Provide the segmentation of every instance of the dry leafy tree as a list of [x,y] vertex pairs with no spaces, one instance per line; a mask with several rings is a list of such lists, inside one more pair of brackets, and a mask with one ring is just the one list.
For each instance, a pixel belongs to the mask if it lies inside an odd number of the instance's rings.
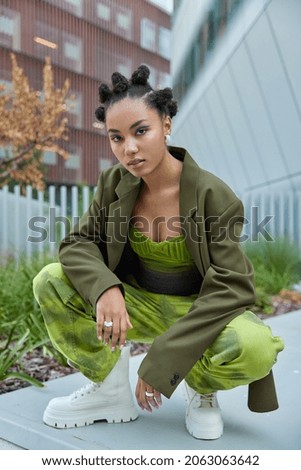
[[66,112],[67,108],[66,101],[69,89],[69,80],[65,81],[62,89],[55,89],[50,58],[46,58],[43,73],[43,92],[32,90],[22,68],[18,66],[15,55],[11,53],[12,67],[12,86],[9,90],[0,85],[0,146],[6,148],[5,157],[0,159],[0,188],[12,181],[18,183],[23,188],[30,183],[34,188],[43,189],[45,185],[42,160],[42,152],[46,150],[53,151],[64,158],[68,158],[68,154],[59,144],[59,140],[68,140],[68,133]]

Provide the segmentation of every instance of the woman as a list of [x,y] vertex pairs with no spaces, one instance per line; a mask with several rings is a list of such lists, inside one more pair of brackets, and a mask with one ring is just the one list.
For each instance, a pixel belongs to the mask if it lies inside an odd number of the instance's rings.
[[141,409],[150,412],[162,404],[161,394],[169,398],[184,378],[188,395],[188,405],[185,419],[188,432],[198,439],[217,439],[223,434],[223,422],[216,396],[217,391],[249,383],[249,407],[254,411],[270,411],[278,407],[271,369],[284,345],[250,310],[255,300],[252,267],[238,244],[243,221],[243,209],[241,203],[227,185],[213,175],[198,167],[185,149],[169,147],[165,144],[178,108],[170,89],[153,90],[148,82],[149,68],[140,65],[129,80],[117,72],[112,75],[112,89],[103,83],[99,89],[101,106],[95,111],[98,121],[105,123],[112,150],[119,163],[100,174],[95,196],[89,209],[72,231],[61,243],[59,253],[60,262],[45,267],[34,280],[35,296],[40,305],[50,337],[54,345],[90,382],[82,389],[69,396],[51,400],[44,413],[44,422],[50,426],[67,427],[86,425],[102,419],[112,422],[136,420],[138,414],[133,402],[128,377],[129,346],[125,347],[127,339],[152,343],[138,371],[139,376],[136,387],[136,400]]

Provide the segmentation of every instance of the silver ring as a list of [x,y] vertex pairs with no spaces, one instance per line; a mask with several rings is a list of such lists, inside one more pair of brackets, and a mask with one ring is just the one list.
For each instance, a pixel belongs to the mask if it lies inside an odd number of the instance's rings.
[[152,392],[148,392],[146,391],[145,393],[146,397],[154,397],[154,393]]
[[104,326],[109,328],[113,326],[113,322],[111,321],[104,321]]

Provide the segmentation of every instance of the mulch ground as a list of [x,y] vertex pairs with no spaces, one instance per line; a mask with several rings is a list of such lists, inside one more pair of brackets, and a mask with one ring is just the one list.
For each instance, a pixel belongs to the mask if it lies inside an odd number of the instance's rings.
[[[24,355],[22,362],[22,371],[42,382],[61,377],[77,372],[76,370],[69,366],[64,366],[52,357],[45,356],[42,349],[36,349]],[[275,296],[271,299],[273,310],[271,314],[267,315],[261,312],[256,312],[259,317],[263,319],[285,314],[301,309],[301,294],[294,291],[283,291],[277,296]],[[2,394],[30,386],[27,382],[17,379],[11,378],[0,382],[0,394]],[[150,346],[140,343],[132,344],[131,353],[132,356],[146,352]],[[20,367],[16,366],[13,371],[20,371]]]
[[[34,349],[34,350],[24,355],[22,361],[22,369],[17,364],[10,372],[17,372],[22,371],[33,377],[41,382],[46,382],[49,380],[65,376],[77,372],[77,370],[69,366],[65,366],[61,364],[54,358],[49,356],[45,356],[42,349]],[[9,392],[30,386],[29,383],[17,378],[10,378],[0,382],[0,395]],[[132,356],[146,352],[150,346],[140,343],[132,344],[131,353]]]

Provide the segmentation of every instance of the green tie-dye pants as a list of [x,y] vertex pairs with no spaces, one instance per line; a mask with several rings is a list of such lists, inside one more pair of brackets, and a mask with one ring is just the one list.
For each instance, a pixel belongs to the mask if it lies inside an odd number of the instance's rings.
[[[117,361],[120,353],[118,348],[113,352],[97,338],[96,330],[95,313],[90,305],[85,302],[73,287],[63,272],[60,263],[53,263],[43,268],[34,280],[34,294],[42,312],[49,336],[53,344],[81,373],[94,382],[102,381],[112,369]],[[273,336],[269,327],[250,311],[247,311],[229,323],[187,375],[186,382],[199,393],[209,393],[213,391],[230,389],[240,385],[248,384],[267,375],[276,361],[277,355],[284,347],[282,338]],[[127,340],[132,341],[151,343],[155,337],[166,331],[172,323],[187,313],[196,296],[181,296],[157,294],[148,292],[138,286],[124,284],[126,306],[134,328],[127,331]]]

